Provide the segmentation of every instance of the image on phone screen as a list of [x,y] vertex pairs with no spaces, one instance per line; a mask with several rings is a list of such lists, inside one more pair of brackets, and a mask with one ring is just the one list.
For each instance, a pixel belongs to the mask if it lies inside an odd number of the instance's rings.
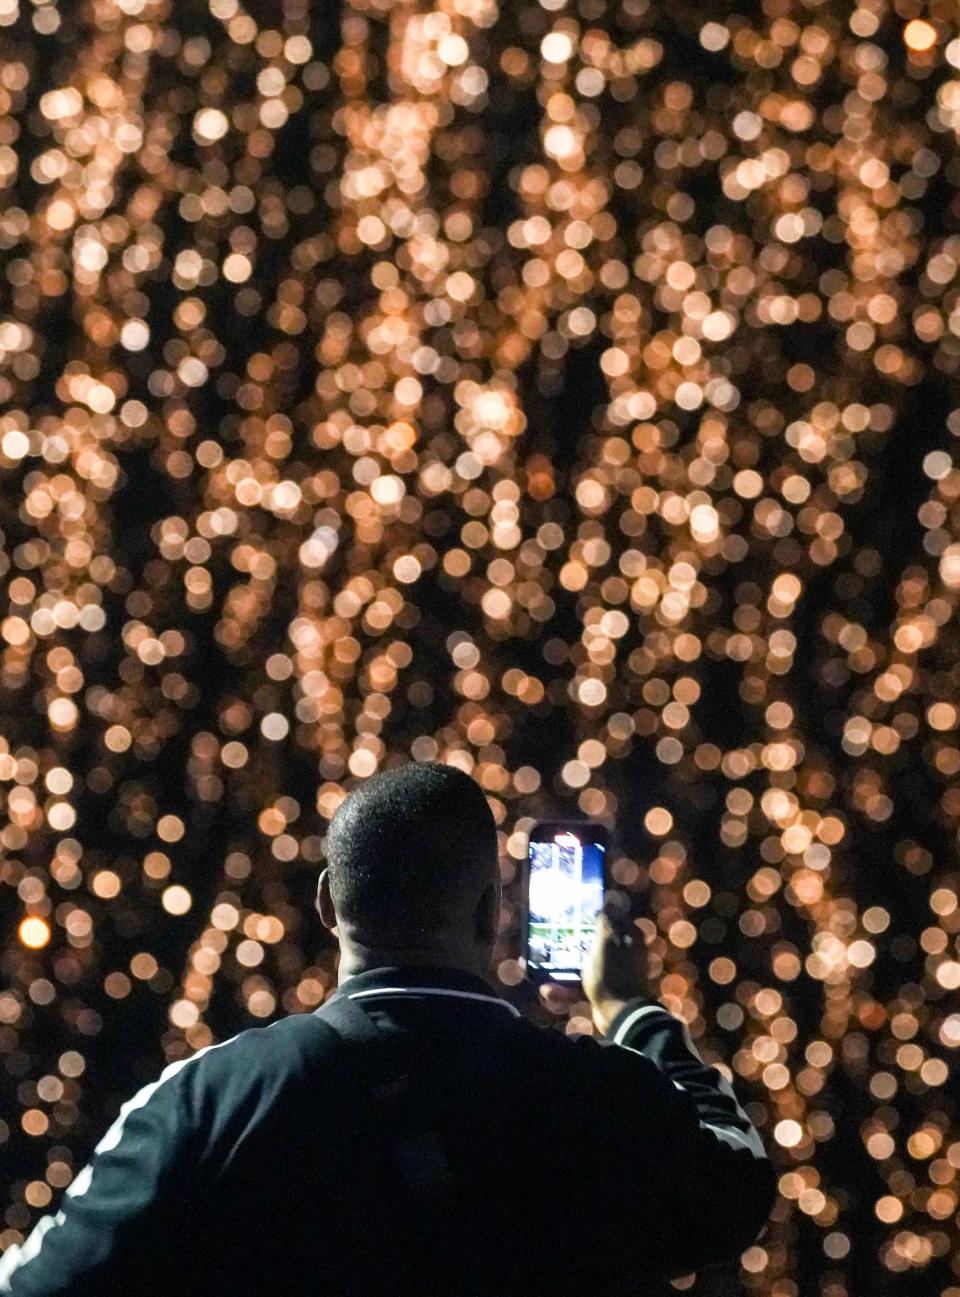
[[596,916],[604,901],[604,846],[589,829],[579,832],[575,826],[558,826],[543,835],[532,835],[529,847],[529,869],[527,961],[529,970],[559,980],[577,980],[594,937]]

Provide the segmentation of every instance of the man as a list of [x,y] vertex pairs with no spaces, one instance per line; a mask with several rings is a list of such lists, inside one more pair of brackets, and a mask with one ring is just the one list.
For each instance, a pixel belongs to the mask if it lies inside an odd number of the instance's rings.
[[663,1280],[736,1255],[756,1238],[773,1200],[774,1177],[758,1136],[720,1074],[700,1060],[681,1024],[651,998],[644,983],[643,943],[604,915],[583,983],[606,1044],[588,1036],[570,1037],[527,1022],[486,980],[498,924],[499,874],[495,822],[479,785],[451,766],[423,762],[371,777],[345,801],[331,822],[316,904],[322,921],[340,940],[339,986],[321,1009],[249,1030],[169,1066],[125,1105],[53,1214],[0,1260],[0,1292],[25,1297],[173,1294],[362,1297],[402,1293],[479,1297],[548,1294],[630,1294],[657,1291]]

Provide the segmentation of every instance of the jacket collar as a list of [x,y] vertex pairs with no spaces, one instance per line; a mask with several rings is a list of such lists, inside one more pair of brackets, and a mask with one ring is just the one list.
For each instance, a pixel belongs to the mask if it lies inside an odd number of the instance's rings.
[[351,976],[338,986],[327,1001],[346,995],[351,997],[360,992],[370,992],[371,1001],[376,991],[383,990],[385,1000],[388,992],[408,991],[415,995],[419,989],[426,996],[448,991],[453,993],[449,999],[458,1001],[464,1006],[486,999],[517,1014],[517,1010],[483,977],[460,969],[444,965],[427,965],[407,966],[397,965],[368,969]]

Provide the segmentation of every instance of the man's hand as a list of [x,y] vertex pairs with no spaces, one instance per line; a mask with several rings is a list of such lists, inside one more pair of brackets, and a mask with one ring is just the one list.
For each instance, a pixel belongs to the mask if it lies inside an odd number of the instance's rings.
[[641,996],[652,996],[647,979],[646,947],[642,933],[624,913],[622,907],[609,898],[598,916],[595,939],[582,970],[581,979],[584,992],[593,1006],[593,1021],[598,1030],[605,1035],[611,1021],[629,1000]]

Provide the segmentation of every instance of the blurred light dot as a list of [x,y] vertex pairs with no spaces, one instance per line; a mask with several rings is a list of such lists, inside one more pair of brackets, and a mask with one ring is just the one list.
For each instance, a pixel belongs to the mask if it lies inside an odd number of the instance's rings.
[[665,807],[653,807],[645,814],[644,825],[648,832],[655,836],[664,836],[672,830],[674,822],[671,814]]
[[170,914],[179,916],[188,912],[192,905],[192,897],[188,889],[180,885],[172,885],[163,890],[162,897],[163,908]]
[[100,870],[94,875],[91,885],[92,889],[96,895],[103,899],[110,899],[118,895],[121,889],[121,880],[115,872],[110,870]]
[[901,1219],[903,1212],[903,1204],[895,1197],[891,1195],[886,1195],[878,1199],[875,1205],[875,1214],[883,1223],[891,1224]]
[[561,63],[567,61],[573,53],[573,42],[570,36],[565,32],[555,32],[550,33],[544,37],[541,43],[541,53],[548,62],[555,63]]
[[700,31],[700,41],[705,49],[715,52],[725,47],[730,39],[730,32],[724,25],[711,21],[704,24]]
[[289,722],[283,714],[274,712],[263,717],[260,726],[261,731],[266,738],[273,741],[279,741],[286,737],[289,732]]
[[5,456],[10,459],[17,460],[22,458],[28,453],[30,444],[29,439],[22,431],[16,429],[4,432],[0,445]]
[[224,137],[229,129],[229,120],[221,110],[214,108],[204,108],[195,115],[194,122],[194,132],[200,143],[214,142]]
[[790,1119],[785,1119],[777,1123],[774,1129],[774,1137],[777,1143],[786,1148],[794,1148],[800,1143],[803,1137],[803,1129],[797,1121]]
[[120,340],[123,347],[130,351],[141,351],[148,345],[150,337],[150,330],[145,321],[138,319],[133,319],[126,322],[121,330]]
[[18,933],[21,943],[31,949],[40,949],[49,942],[51,934],[49,926],[43,919],[37,916],[28,916],[22,920],[19,926]]
[[927,21],[920,19],[914,19],[906,24],[903,34],[906,45],[912,50],[920,52],[931,49],[937,42],[937,30]]

